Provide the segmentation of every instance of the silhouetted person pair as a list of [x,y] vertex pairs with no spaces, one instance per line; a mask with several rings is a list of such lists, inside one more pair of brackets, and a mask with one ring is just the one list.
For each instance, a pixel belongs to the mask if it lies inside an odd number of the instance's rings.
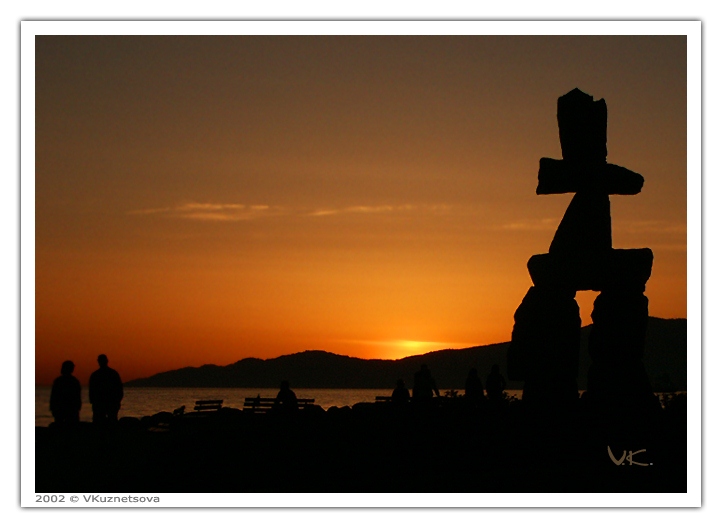
[[81,407],[81,387],[79,381],[72,374],[74,370],[74,363],[68,360],[63,363],[61,367],[61,376],[55,379],[51,390],[50,401],[50,409],[54,419],[55,423],[64,425],[73,424],[78,424],[80,420],[79,414]]
[[98,424],[105,424],[118,422],[118,414],[124,394],[121,379],[118,372],[108,366],[108,357],[104,354],[100,354],[98,358],[99,369],[92,373],[89,382],[89,399],[91,403],[93,412],[93,423]]
[[298,401],[294,392],[290,389],[290,385],[288,381],[283,381],[280,386],[280,389],[275,399],[273,409],[279,412],[289,414],[296,412],[298,409]]
[[482,402],[484,398],[484,391],[482,382],[478,375],[477,369],[471,368],[468,374],[465,384],[465,392],[464,396],[467,401],[472,404],[476,404]]
[[500,373],[499,365],[495,364],[492,367],[486,381],[487,393],[488,399],[492,401],[502,401],[504,398],[503,392],[506,385],[504,377]]
[[433,397],[433,394],[439,397],[439,391],[429,369],[426,364],[422,364],[420,370],[414,376],[414,384],[412,397],[415,402],[426,403],[430,403]]

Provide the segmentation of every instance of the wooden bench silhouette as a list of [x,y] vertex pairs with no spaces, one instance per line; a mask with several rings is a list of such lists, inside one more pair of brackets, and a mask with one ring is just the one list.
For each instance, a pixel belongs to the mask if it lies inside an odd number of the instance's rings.
[[195,402],[194,411],[203,412],[217,411],[222,408],[223,400],[200,400]]
[[[275,398],[261,397],[245,397],[243,408],[244,412],[255,413],[266,413],[272,409],[276,400]],[[298,407],[300,410],[314,405],[315,399],[297,399]]]

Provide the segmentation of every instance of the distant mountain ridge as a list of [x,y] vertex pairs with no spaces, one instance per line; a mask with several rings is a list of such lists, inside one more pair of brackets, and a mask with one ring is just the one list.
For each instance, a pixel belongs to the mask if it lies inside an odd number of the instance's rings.
[[[397,379],[404,379],[408,387],[412,386],[414,374],[424,362],[428,365],[439,388],[463,388],[468,371],[473,367],[477,369],[483,381],[493,364],[497,364],[506,375],[506,353],[510,342],[454,350],[452,349],[436,351],[397,360],[367,360],[321,351],[306,351],[270,359],[246,358],[226,366],[208,364],[198,367],[186,367],[127,382],[126,387],[235,387],[262,388],[277,387],[282,380],[288,380],[295,388],[393,388]],[[655,391],[685,390],[687,381],[687,319],[665,319],[649,317],[644,362]],[[586,346],[591,326],[582,328],[582,338],[578,384],[580,389],[585,389],[590,361]],[[508,389],[521,389],[522,382],[508,381]]]

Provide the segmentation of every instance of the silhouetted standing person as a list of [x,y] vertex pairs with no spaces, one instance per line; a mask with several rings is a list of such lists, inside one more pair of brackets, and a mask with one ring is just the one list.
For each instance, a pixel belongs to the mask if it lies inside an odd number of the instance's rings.
[[471,403],[480,403],[484,398],[484,391],[482,382],[478,375],[477,368],[471,368],[468,374],[465,384],[465,393],[464,397]]
[[55,379],[51,390],[50,401],[50,409],[56,423],[61,424],[77,424],[80,420],[79,415],[81,407],[81,387],[79,381],[72,374],[74,370],[74,363],[70,360],[63,362],[61,369],[61,376]]
[[487,395],[490,400],[499,401],[503,399],[503,392],[505,388],[505,378],[500,374],[499,366],[495,363],[492,367],[486,381]]
[[416,372],[414,378],[413,399],[418,402],[431,402],[434,394],[439,397],[439,391],[429,369],[426,364],[422,364],[420,371]]
[[123,396],[123,389],[121,379],[118,372],[108,366],[108,357],[104,354],[100,354],[98,358],[99,369],[92,373],[89,382],[89,399],[91,403],[93,412],[93,422],[97,424],[110,423],[117,422],[118,414]]
[[290,389],[290,385],[288,381],[283,381],[280,386],[280,389],[274,402],[274,408],[279,411],[285,413],[292,413],[298,411],[298,401],[294,392]]
[[405,386],[404,380],[400,378],[397,381],[397,385],[392,394],[391,399],[392,403],[397,406],[401,406],[406,405],[409,401],[410,397],[409,390]]

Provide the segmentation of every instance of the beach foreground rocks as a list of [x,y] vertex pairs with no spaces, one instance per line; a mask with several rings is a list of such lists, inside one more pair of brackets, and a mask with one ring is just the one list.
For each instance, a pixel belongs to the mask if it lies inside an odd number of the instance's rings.
[[686,420],[684,396],[672,400],[666,408],[640,422],[610,417],[589,407],[585,399],[578,399],[576,407],[552,414],[541,414],[521,401],[484,402],[483,406],[469,407],[463,399],[434,399],[436,405],[427,409],[371,404],[298,414],[294,417],[247,414],[238,410],[213,412],[202,418],[178,417],[139,428],[136,422],[106,430],[85,422],[76,430],[36,427],[36,492],[95,493],[128,492],[229,493],[311,492],[315,493],[506,492],[686,492]]

